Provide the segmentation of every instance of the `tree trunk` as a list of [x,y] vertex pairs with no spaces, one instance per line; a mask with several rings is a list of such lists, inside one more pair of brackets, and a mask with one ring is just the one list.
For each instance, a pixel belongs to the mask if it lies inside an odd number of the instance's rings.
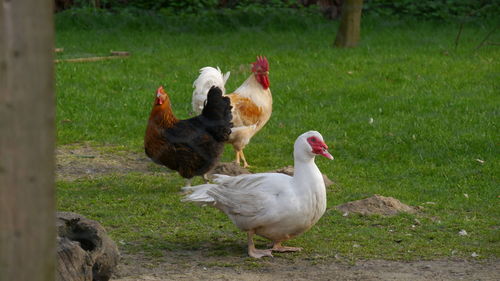
[[54,39],[53,20],[53,0],[0,0],[0,281],[52,281],[55,277],[55,255],[56,235],[54,219],[55,210],[54,179],[55,114],[53,46]]
[[360,26],[361,16],[363,4],[363,0],[345,0],[342,8],[342,12],[340,25],[337,33],[335,41],[334,46],[339,47],[356,47],[360,38]]

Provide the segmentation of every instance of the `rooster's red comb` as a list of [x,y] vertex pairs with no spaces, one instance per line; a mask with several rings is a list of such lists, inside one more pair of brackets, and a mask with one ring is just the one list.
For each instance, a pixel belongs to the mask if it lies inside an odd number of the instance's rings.
[[252,71],[255,72],[257,71],[262,72],[268,72],[269,70],[269,64],[267,58],[264,56],[257,56],[257,58],[256,62],[252,63],[253,64]]

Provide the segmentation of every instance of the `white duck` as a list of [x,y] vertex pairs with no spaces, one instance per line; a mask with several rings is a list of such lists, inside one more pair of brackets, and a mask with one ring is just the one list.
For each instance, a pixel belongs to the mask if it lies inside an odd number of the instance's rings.
[[[316,155],[321,155],[329,159],[333,159],[320,133],[315,131],[309,131],[299,136],[294,145],[294,177],[279,173],[269,173],[249,174],[234,176],[216,175],[215,184],[205,184],[187,188],[194,191],[182,200],[204,204],[211,204],[225,213],[233,222],[236,226],[248,234],[248,255],[257,259],[266,256],[272,257],[272,251],[281,252],[298,251],[302,248],[281,246],[281,243],[307,231],[318,221],[325,211],[326,207],[326,191],[322,175],[314,161]],[[272,249],[256,250],[253,240],[254,233],[273,241]]]

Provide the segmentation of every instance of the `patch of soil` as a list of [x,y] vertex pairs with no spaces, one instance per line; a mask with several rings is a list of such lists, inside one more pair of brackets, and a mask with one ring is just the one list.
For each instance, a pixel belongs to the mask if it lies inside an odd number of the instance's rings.
[[419,281],[424,280],[440,280],[444,281],[459,280],[496,280],[499,275],[498,260],[494,260],[483,262],[458,261],[443,260],[406,262],[375,260],[357,261],[353,264],[331,258],[296,258],[292,260],[277,256],[274,258],[261,260],[251,263],[245,257],[211,257],[198,252],[184,252],[180,255],[172,252],[172,256],[160,262],[147,261],[139,256],[125,255],[113,280],[118,281],[147,281],[196,280],[233,280],[252,281],[309,280],[313,281],[320,280],[392,280],[396,281],[403,280]]
[[[152,169],[150,168],[151,162],[144,154],[134,153],[117,153],[105,152],[106,149],[91,146],[84,144],[80,146],[68,145],[70,146],[61,146],[56,149],[56,179],[69,181],[81,178],[93,178],[113,173],[146,172],[152,172]],[[111,147],[105,147],[109,150]]]
[[334,207],[344,213],[356,213],[364,215],[371,215],[376,214],[386,216],[392,216],[397,214],[401,212],[413,213],[417,212],[417,208],[407,205],[394,198],[390,197],[386,197],[378,195],[374,195],[374,196],[364,199],[350,202]]
[[232,176],[236,176],[242,174],[249,174],[251,173],[248,169],[244,168],[235,162],[220,162],[209,173],[210,175],[217,174],[222,174]]

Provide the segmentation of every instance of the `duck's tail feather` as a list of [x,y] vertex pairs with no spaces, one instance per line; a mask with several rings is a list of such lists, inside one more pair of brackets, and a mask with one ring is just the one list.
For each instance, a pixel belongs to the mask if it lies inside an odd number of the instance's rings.
[[215,203],[215,199],[209,195],[208,194],[207,192],[212,188],[218,186],[214,184],[201,184],[203,185],[191,186],[187,186],[182,188],[182,191],[187,192],[192,192],[184,197],[184,198],[180,200],[183,202],[192,202],[200,204],[204,204]]

